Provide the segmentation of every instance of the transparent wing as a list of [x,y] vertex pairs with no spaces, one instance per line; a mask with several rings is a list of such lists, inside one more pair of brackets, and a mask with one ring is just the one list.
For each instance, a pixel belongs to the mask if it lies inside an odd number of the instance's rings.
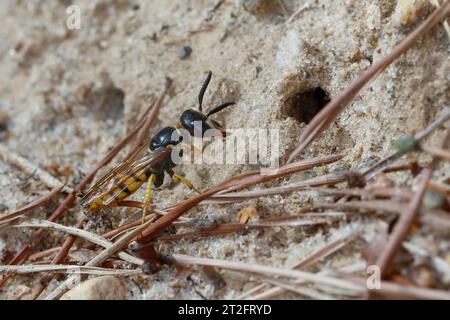
[[101,198],[119,185],[123,180],[125,178],[133,175],[145,168],[152,167],[170,153],[170,149],[163,149],[144,157],[137,159],[137,156],[141,153],[142,149],[141,147],[132,155],[117,165],[111,170],[101,177],[87,192],[81,200],[81,205],[84,207],[89,207],[91,203],[95,202],[97,199]]
[[81,201],[82,206],[87,205],[90,200],[97,197],[95,195],[102,194],[113,184],[115,179],[120,173],[125,171],[129,168],[135,163],[138,156],[144,148],[144,146],[142,146],[132,154],[106,173],[97,181],[92,185],[84,195]]

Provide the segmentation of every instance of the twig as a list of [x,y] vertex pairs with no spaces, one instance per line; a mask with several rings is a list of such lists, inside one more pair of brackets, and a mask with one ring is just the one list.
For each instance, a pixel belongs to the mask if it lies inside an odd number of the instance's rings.
[[[345,246],[349,242],[351,235],[346,235],[335,240],[323,246],[295,264],[289,268],[294,269],[303,269],[308,267],[321,260]],[[260,292],[270,287],[266,284],[262,284],[255,287],[240,295],[237,299],[244,299],[249,296],[257,292]],[[270,293],[275,295],[284,292],[283,288],[273,288]]]
[[314,299],[321,300],[335,300],[332,296],[319,292],[311,288],[303,288],[292,284],[292,283],[271,277],[266,276],[262,275],[255,275],[259,278],[266,283],[274,285],[285,290],[294,292]]
[[[111,248],[114,244],[107,240],[93,233],[78,228],[70,227],[55,223],[44,220],[36,220],[34,219],[27,222],[24,222],[14,226],[16,227],[41,228],[51,229],[59,231],[64,232],[77,237],[82,238],[105,248]],[[133,264],[140,265],[143,263],[143,260],[130,255],[124,252],[118,252],[117,255],[123,260]]]
[[[62,246],[60,250],[56,253],[55,257],[52,260],[52,264],[58,264],[64,262],[64,260],[78,236],[74,235],[70,235],[65,241]],[[77,224],[76,228],[81,230],[84,226],[87,220],[83,219]],[[41,283],[42,285],[42,280]]]
[[[221,193],[210,197],[210,199],[202,202],[202,204],[223,203],[242,201],[258,197],[263,197],[273,195],[284,194],[299,191],[312,192],[318,190],[313,187],[324,185],[331,185],[347,181],[352,173],[348,171],[344,171],[331,174],[325,175],[302,181],[298,183],[277,187],[241,192]],[[341,189],[329,189],[329,193],[339,193]]]
[[[399,214],[404,210],[405,206],[404,204],[388,200],[374,200],[370,201],[354,201],[339,203],[318,203],[313,206],[305,209],[314,210],[332,209],[335,210],[361,210],[382,211]],[[264,227],[262,226],[249,224],[245,225],[231,224],[226,224],[215,227],[200,229],[193,232],[189,232],[181,234],[159,237],[160,240],[177,240],[183,237],[199,237],[210,236],[245,230],[254,227]],[[312,191],[326,194],[347,195],[357,195],[362,196],[367,195],[375,195],[398,197],[409,199],[412,193],[405,190],[387,189],[380,190],[372,189],[367,190],[341,189],[314,189],[304,190],[312,193]],[[434,227],[438,226],[444,229],[450,225],[450,221],[445,219],[438,211],[424,208],[422,212],[421,220],[426,223],[430,224]],[[108,239],[111,239],[121,233],[140,225],[140,221],[136,221],[122,226],[117,229],[107,232],[102,236]],[[297,221],[303,224],[312,222],[317,223],[324,223],[332,220],[317,220],[313,221],[303,220]],[[327,212],[322,214],[329,218],[336,218],[333,216],[329,217],[331,213]],[[308,212],[303,210],[302,217],[306,218],[314,216],[304,216]],[[278,217],[273,221],[276,225],[276,219],[283,219],[283,217]],[[264,226],[268,226],[269,221],[266,221]],[[295,220],[296,216],[290,216],[290,218]],[[280,221],[284,225],[289,222]],[[236,192],[229,195],[238,194],[242,194]],[[232,200],[237,200],[233,196]],[[224,197],[229,194],[223,194]],[[190,222],[181,222],[185,224]],[[163,212],[167,215],[169,213]]]
[[305,129],[300,138],[300,143],[296,148],[289,156],[287,163],[292,162],[297,155],[305,148],[332,123],[343,110],[366,85],[377,75],[382,72],[385,68],[399,57],[403,53],[410,48],[417,40],[421,36],[427,32],[444,18],[446,17],[450,9],[450,0],[445,0],[440,8],[438,8],[418,27],[399,44],[387,55],[381,60],[375,63],[353,82],[339,95],[325,106],[311,121]]
[[12,265],[0,265],[0,273],[15,273],[24,274],[44,272],[55,272],[60,273],[79,274],[102,275],[120,275],[122,276],[129,275],[127,276],[143,274],[140,269],[113,269],[96,267],[84,266],[60,265],[51,265],[18,265],[20,266]]
[[59,246],[51,248],[50,248],[40,252],[38,252],[29,256],[28,259],[30,261],[36,261],[52,255],[59,251],[62,248]]
[[[354,189],[344,188],[340,189],[312,187],[316,185],[328,184],[329,183],[320,181],[327,176],[323,176],[303,181],[299,183],[286,185],[285,186],[242,192],[235,192],[217,195],[211,197],[211,200],[205,200],[200,204],[228,203],[231,202],[244,201],[253,198],[295,192],[300,192],[308,194],[316,194],[346,196],[356,196],[370,198],[375,198],[379,196],[384,197],[392,197],[405,199],[409,199],[413,193],[409,190],[398,188],[380,188]],[[346,179],[342,179],[342,183]],[[336,181],[332,181],[331,185]]]
[[171,241],[192,238],[206,237],[249,230],[253,229],[257,229],[284,226],[282,227],[295,226],[310,226],[320,224],[331,223],[337,219],[341,219],[344,215],[338,212],[333,212],[326,215],[327,219],[325,219],[323,213],[316,217],[314,214],[310,215],[290,216],[276,217],[279,219],[266,219],[258,222],[254,222],[245,224],[237,223],[221,224],[217,226],[197,229],[191,232],[169,235],[159,236],[158,241]]
[[217,267],[242,272],[246,272],[267,275],[271,275],[284,277],[304,280],[310,282],[323,284],[344,289],[353,290],[363,293],[366,290],[360,286],[351,284],[345,281],[335,281],[340,279],[338,279],[308,272],[284,268],[280,268],[262,265],[252,264],[233,261],[188,256],[186,255],[174,254],[172,257],[176,263],[191,265],[189,264]]
[[[259,300],[268,299],[272,298],[285,291],[281,288],[275,287],[263,292],[250,297],[247,297],[246,300]],[[349,273],[358,273],[366,269],[366,262],[359,262],[354,264],[353,264],[342,267],[338,269],[338,272]],[[299,279],[295,280],[293,284],[297,286],[304,285],[308,284],[308,281],[303,280]],[[332,275],[333,272],[331,271],[323,271],[318,273],[318,275],[322,275],[327,276]],[[323,287],[323,290],[328,287]],[[351,293],[355,295],[355,292]]]
[[258,171],[250,172],[234,178],[233,179],[239,180],[239,183],[235,183],[227,189],[221,190],[221,193],[223,193],[245,188],[251,186],[255,184],[264,182],[268,181],[290,174],[306,170],[336,162],[342,159],[344,155],[339,154],[337,155],[330,155],[321,157],[317,157],[309,159],[305,159],[297,162],[288,164],[276,169],[262,169]]

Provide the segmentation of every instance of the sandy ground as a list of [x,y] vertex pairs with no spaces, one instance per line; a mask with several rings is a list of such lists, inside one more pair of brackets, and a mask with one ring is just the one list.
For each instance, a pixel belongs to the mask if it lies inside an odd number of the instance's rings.
[[[434,8],[426,1],[419,1],[416,13],[404,13],[400,2],[384,0],[358,1],[283,1],[284,10],[277,3],[258,9],[259,1],[225,1],[214,11],[215,1],[170,1],[154,0],[76,1],[81,9],[81,30],[68,30],[65,26],[69,1],[25,1],[2,0],[0,4],[0,119],[0,143],[10,151],[27,159],[72,186],[133,126],[142,107],[152,94],[161,94],[166,75],[174,81],[173,87],[161,110],[153,132],[165,126],[174,124],[182,111],[196,106],[198,92],[208,70],[213,72],[212,82],[205,98],[205,108],[209,109],[223,101],[236,101],[237,105],[213,117],[228,128],[275,128],[280,130],[281,164],[297,144],[299,135],[310,117],[314,105],[334,97],[364,70],[388,52],[416,26]],[[343,113],[327,132],[308,149],[308,156],[344,153],[346,158],[332,166],[290,176],[265,186],[286,184],[335,170],[362,166],[389,153],[396,138],[404,134],[414,134],[431,122],[449,102],[449,82],[448,37],[441,25],[430,32],[371,83]],[[390,220],[384,216],[361,216],[327,226],[275,228],[210,238],[159,243],[157,247],[162,253],[177,253],[278,266],[291,265],[324,244],[347,233],[360,234],[359,240],[320,262],[307,270],[318,271],[362,261],[361,248]],[[131,298],[146,299],[199,298],[233,298],[256,284],[256,279],[232,272],[221,272],[227,284],[223,289],[215,289],[198,268],[193,268],[190,277],[171,268],[164,268],[159,274],[126,279]],[[250,205],[256,206],[260,217],[297,213],[302,204],[326,200],[298,193],[224,205],[203,205],[189,212],[188,217],[227,222],[235,221],[238,210]],[[0,161],[1,214],[19,207],[49,190],[40,180]],[[194,184],[204,189],[232,175],[254,169],[251,165],[227,166],[186,166],[179,168]],[[450,237],[423,230],[410,239],[444,260],[450,250]],[[0,258],[7,259],[29,239],[30,231],[3,227],[0,231]],[[158,207],[166,207],[192,195],[182,185],[156,193],[154,203]],[[0,290],[1,298],[14,298],[14,292],[33,287],[39,276],[19,276]],[[59,244],[63,238],[61,234],[48,232],[39,246],[40,250]],[[405,173],[388,176],[400,185],[414,186],[418,181]],[[82,210],[76,206],[59,222],[72,225],[81,218]],[[61,197],[31,215],[44,218],[54,210]],[[444,130],[438,129],[425,142],[436,146]],[[112,224],[124,223],[127,214],[116,209]],[[444,275],[437,273],[436,287],[450,288]],[[287,23],[286,9],[290,14],[305,5],[304,10]],[[436,171],[437,178],[449,174],[448,163]],[[187,58],[181,57],[185,45],[193,49]],[[303,298],[299,295],[284,294],[281,298]],[[55,287],[59,281],[53,280],[50,287]]]

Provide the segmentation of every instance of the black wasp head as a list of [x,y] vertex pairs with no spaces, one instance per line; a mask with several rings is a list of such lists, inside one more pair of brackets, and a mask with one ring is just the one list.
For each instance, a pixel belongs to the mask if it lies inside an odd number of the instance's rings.
[[176,128],[172,127],[166,127],[162,129],[152,138],[149,148],[152,152],[159,149],[171,145],[175,145],[181,142],[183,140],[182,139],[181,135],[178,139],[174,139],[173,136],[174,131],[176,131]]
[[188,109],[183,112],[180,117],[178,126],[183,128],[187,130],[191,136],[195,133],[202,136],[203,136],[206,131],[207,130],[212,128],[210,124],[206,115],[201,112],[197,110],[192,109]]
[[191,136],[198,135],[204,136],[206,131],[210,129],[219,129],[223,136],[222,127],[220,124],[213,120],[209,119],[210,116],[236,103],[232,102],[226,102],[214,108],[208,112],[206,114],[202,113],[202,109],[203,97],[211,79],[212,74],[209,70],[207,77],[204,82],[200,90],[198,99],[199,103],[199,110],[189,109],[183,112],[180,117],[177,126],[179,128],[183,128],[187,130]]

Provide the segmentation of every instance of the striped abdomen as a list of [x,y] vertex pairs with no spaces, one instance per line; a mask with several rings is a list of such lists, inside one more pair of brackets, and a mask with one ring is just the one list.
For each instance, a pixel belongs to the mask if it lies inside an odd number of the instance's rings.
[[150,175],[153,173],[151,169],[143,169],[133,174],[124,176],[115,186],[113,186],[110,190],[100,197],[93,201],[89,207],[90,210],[94,211],[101,207],[114,206],[131,195],[137,190],[148,180]]

